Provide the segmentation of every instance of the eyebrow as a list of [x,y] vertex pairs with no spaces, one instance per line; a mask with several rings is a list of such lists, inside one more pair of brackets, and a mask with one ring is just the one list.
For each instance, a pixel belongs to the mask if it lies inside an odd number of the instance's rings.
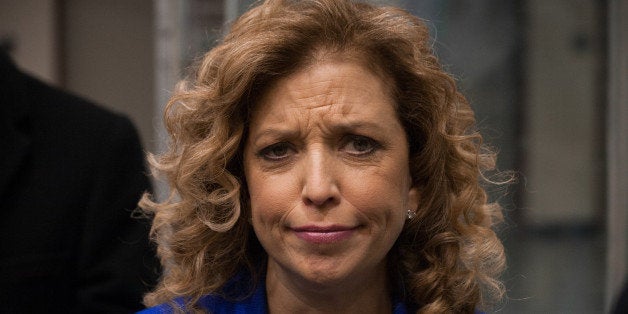
[[[379,123],[372,122],[368,121],[350,121],[344,122],[335,123],[328,128],[335,132],[346,132],[355,131],[363,129],[369,129],[374,130],[379,133],[387,133],[387,129]],[[300,132],[299,130],[289,129],[282,126],[286,124],[282,124],[278,127],[274,126],[265,129],[258,134],[253,138],[253,141],[256,142],[261,138],[267,136],[275,138],[292,138],[297,136]]]
[[294,130],[278,128],[268,128],[257,134],[253,139],[253,143],[257,142],[260,138],[268,136],[270,137],[277,138],[291,138],[295,137],[298,133],[301,133],[297,130]]
[[347,122],[342,122],[332,125],[331,129],[336,130],[345,131],[350,131],[364,129],[373,129],[379,132],[383,132],[387,131],[380,122],[379,123],[368,121],[349,121]]

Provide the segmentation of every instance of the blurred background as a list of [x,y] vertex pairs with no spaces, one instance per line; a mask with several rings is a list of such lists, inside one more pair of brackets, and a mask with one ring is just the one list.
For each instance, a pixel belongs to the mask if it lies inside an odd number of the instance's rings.
[[[434,38],[433,46],[443,65],[454,76],[476,112],[478,123],[488,142],[499,150],[499,169],[517,171],[518,183],[505,189],[491,189],[489,194],[505,208],[506,219],[498,230],[507,250],[509,267],[503,277],[508,291],[504,301],[496,310],[503,313],[602,313],[609,312],[626,277],[628,246],[626,240],[628,200],[628,1],[624,0],[390,0],[377,2],[401,6],[425,20]],[[228,24],[251,5],[252,0],[0,0],[0,46],[10,52],[18,66],[45,81],[68,90],[130,117],[138,128],[145,148],[157,153],[165,146],[165,136],[161,122],[161,112],[176,82],[188,72],[191,63],[214,45]]]

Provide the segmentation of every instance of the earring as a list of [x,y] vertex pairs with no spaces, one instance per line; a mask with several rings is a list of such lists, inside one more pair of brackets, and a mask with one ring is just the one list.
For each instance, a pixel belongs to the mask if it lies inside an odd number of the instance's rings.
[[415,218],[416,217],[416,213],[415,212],[411,210],[407,210],[407,219],[410,220]]

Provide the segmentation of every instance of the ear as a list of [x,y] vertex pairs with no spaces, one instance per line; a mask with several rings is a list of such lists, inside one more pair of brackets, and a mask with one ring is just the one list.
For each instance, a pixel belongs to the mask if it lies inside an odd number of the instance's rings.
[[408,199],[407,205],[407,209],[411,211],[416,213],[418,209],[420,198],[420,194],[418,190],[418,188],[414,186],[410,188],[408,192],[408,196],[407,201]]

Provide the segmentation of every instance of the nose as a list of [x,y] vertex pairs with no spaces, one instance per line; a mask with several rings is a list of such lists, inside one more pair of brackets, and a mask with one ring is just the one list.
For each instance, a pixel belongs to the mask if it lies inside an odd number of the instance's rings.
[[314,206],[320,209],[326,208],[332,205],[337,205],[340,200],[340,193],[338,185],[334,159],[327,153],[320,151],[316,151],[308,154],[304,161],[303,168],[303,175],[302,198],[304,203],[309,206]]

